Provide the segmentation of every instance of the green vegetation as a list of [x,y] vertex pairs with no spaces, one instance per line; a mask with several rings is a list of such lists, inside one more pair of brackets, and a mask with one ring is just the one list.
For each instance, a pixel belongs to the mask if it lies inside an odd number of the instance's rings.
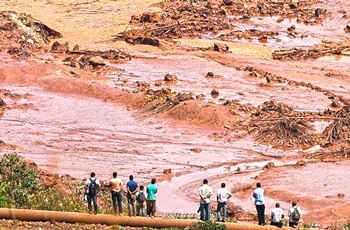
[[[70,179],[61,180],[63,185],[58,186],[55,181],[46,181],[44,176],[39,175],[37,168],[22,159],[16,154],[5,154],[0,160],[0,207],[13,208],[19,208],[45,210],[82,212],[86,211],[86,206],[82,199],[84,183],[80,181],[77,182]],[[101,192],[100,198],[101,200],[101,208],[104,213],[108,213],[107,210],[111,210],[109,202],[109,193],[105,192]],[[54,178],[57,180],[60,178]]]
[[198,222],[195,227],[194,229],[199,230],[225,230],[228,228],[225,225],[216,223],[217,222],[209,221],[205,221],[203,222]]

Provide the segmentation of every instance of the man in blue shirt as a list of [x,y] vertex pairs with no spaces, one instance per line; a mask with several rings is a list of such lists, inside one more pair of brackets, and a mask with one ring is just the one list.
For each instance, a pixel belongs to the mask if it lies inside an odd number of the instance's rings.
[[155,184],[156,180],[154,178],[151,180],[151,184],[147,186],[146,190],[147,194],[147,216],[149,216],[153,218],[155,216],[156,208],[156,194],[158,190],[157,186]]
[[265,225],[265,206],[264,193],[264,189],[261,188],[261,184],[259,183],[257,183],[256,186],[257,187],[253,192],[253,197],[255,200],[255,204],[258,216],[259,225]]
[[135,195],[138,190],[138,186],[136,182],[133,179],[133,175],[130,175],[129,177],[129,181],[128,181],[126,186],[127,188],[127,193],[128,211],[128,215],[131,216],[135,216],[136,212],[135,211],[135,205],[136,195]]

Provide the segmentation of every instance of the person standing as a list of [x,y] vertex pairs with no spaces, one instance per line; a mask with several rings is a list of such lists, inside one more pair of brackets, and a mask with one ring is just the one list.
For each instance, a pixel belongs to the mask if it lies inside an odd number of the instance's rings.
[[156,181],[157,180],[153,178],[151,181],[151,184],[148,185],[146,189],[147,195],[147,202],[146,200],[147,206],[147,216],[154,218],[156,210],[156,195],[158,191],[158,189],[156,185],[155,186]]
[[119,215],[122,215],[122,203],[121,184],[121,179],[117,177],[117,172],[113,172],[113,178],[110,180],[109,185],[110,186],[112,199],[113,207],[114,214],[117,215],[118,213],[117,207],[117,203],[118,203]]
[[126,186],[127,188],[127,193],[128,211],[128,215],[131,216],[135,216],[135,203],[136,197],[135,193],[138,191],[138,187],[137,183],[133,180],[133,175],[130,175],[129,177],[129,181],[128,181]]
[[257,183],[256,186],[257,187],[253,192],[253,197],[255,200],[255,204],[257,212],[259,225],[265,225],[265,204],[264,193],[264,189],[261,188],[261,184],[259,183]]
[[136,216],[145,216],[145,206],[146,196],[144,192],[144,187],[142,184],[139,188],[139,190],[136,194]]
[[208,184],[208,180],[206,179],[203,180],[203,185],[199,188],[200,204],[200,219],[203,221],[209,221],[210,219],[210,197],[212,196],[213,192],[212,188]]
[[98,213],[97,194],[99,192],[100,186],[100,181],[94,176],[96,176],[95,172],[91,172],[90,174],[90,178],[86,180],[85,187],[85,193],[87,196],[88,208],[90,215],[92,212],[92,203],[93,201],[94,209],[94,214],[96,214]]
[[[232,196],[231,192],[227,189],[226,190],[226,185],[225,183],[221,183],[221,187],[217,192],[217,219],[218,223],[220,220],[225,223],[227,211],[227,202],[230,197],[232,197]],[[220,214],[220,212],[222,209],[222,218]]]
[[283,225],[282,220],[284,217],[284,213],[282,209],[280,208],[280,204],[278,203],[276,203],[274,208],[271,213],[271,221],[270,225],[277,226],[278,228],[282,228]]
[[292,202],[292,206],[289,210],[288,214],[289,218],[289,226],[295,228],[298,226],[300,220],[301,214],[301,209],[298,207],[296,202]]

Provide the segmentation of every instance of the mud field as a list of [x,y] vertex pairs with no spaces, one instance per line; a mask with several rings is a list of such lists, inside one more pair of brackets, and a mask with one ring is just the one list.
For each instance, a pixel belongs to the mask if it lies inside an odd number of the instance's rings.
[[349,156],[350,120],[350,4],[347,0],[333,1],[298,1],[178,0],[163,1],[89,0],[26,1],[4,0],[0,2],[0,149],[2,153],[14,152],[35,163],[42,169],[57,174],[68,174],[78,179],[85,178],[94,170],[100,180],[107,181],[114,170],[126,181],[131,173],[139,183],[147,184],[153,176],[158,178],[159,194],[157,205],[160,213],[196,213],[198,206],[197,191],[203,179],[207,177],[214,190],[218,189],[221,182],[225,182],[233,192],[232,204],[238,222],[255,222],[255,209],[251,195],[256,182],[261,182],[266,192],[266,215],[278,201],[286,213],[292,201],[297,201],[303,212],[302,221],[308,225],[315,223],[325,227],[345,222],[350,218]]

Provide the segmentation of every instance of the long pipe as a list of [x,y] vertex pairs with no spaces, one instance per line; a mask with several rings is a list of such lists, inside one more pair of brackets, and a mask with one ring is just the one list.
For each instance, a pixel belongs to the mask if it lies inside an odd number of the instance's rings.
[[[160,218],[138,217],[118,216],[103,214],[94,215],[92,214],[72,212],[45,211],[41,210],[15,209],[0,208],[0,218],[5,219],[14,219],[24,221],[44,221],[42,222],[51,221],[73,223],[99,224],[110,225],[115,225],[135,227],[143,227],[164,228],[168,227],[185,228],[189,226],[195,226],[198,220],[188,219],[168,219]],[[225,223],[228,230],[248,230],[263,229],[267,230],[272,229],[276,230],[277,228],[273,226],[262,226],[249,224],[245,224]]]

